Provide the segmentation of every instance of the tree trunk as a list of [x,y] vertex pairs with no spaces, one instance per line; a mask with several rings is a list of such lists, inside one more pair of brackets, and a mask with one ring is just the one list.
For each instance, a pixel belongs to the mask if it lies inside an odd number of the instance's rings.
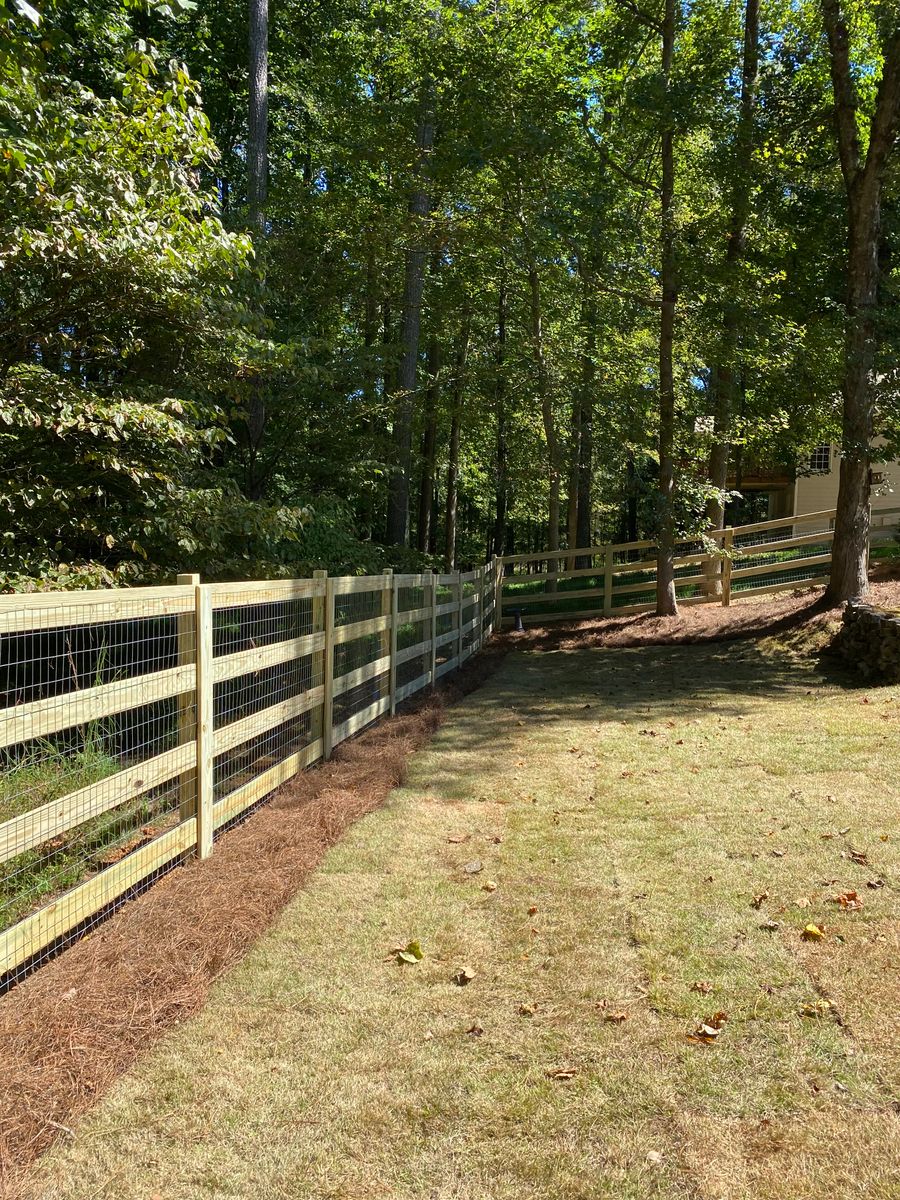
[[445,553],[448,572],[455,569],[456,557],[460,432],[470,326],[470,315],[467,309],[463,315],[455,351],[453,376],[451,392],[452,400],[450,439],[448,453],[445,535],[446,544]]
[[[759,0],[746,0],[745,7],[741,101],[732,169],[731,214],[724,264],[722,329],[718,359],[712,369],[714,442],[710,455],[708,471],[710,484],[721,493],[726,489],[735,385],[735,361],[738,347],[741,321],[740,309],[734,295],[737,267],[744,253],[752,190],[751,170],[759,65]],[[707,502],[706,515],[710,528],[723,528],[725,511],[722,499],[716,496]],[[713,559],[705,567],[707,594],[718,595],[722,591],[718,560]]]
[[675,0],[666,0],[662,34],[662,66],[665,96],[661,136],[661,290],[662,294],[659,347],[659,401],[660,405],[658,450],[659,462],[659,541],[657,561],[657,615],[676,615],[677,607],[674,574],[674,495],[675,489],[674,452],[675,402],[673,361],[674,333],[677,299],[674,212],[674,134],[669,97],[675,38]]
[[428,354],[428,373],[429,379],[426,396],[422,450],[422,470],[420,486],[417,533],[417,547],[420,552],[427,553],[432,539],[431,521],[434,492],[438,402],[440,387],[440,346],[437,337],[433,336],[430,340]]
[[386,540],[390,545],[405,545],[408,537],[413,414],[416,391],[419,338],[427,250],[426,243],[426,226],[430,209],[429,191],[431,158],[434,141],[434,91],[431,79],[423,82],[417,138],[418,159],[417,180],[409,203],[410,227],[410,244],[405,253],[404,287],[400,337],[401,355],[394,398],[394,429],[395,461],[389,489]]
[[[581,319],[582,329],[582,366],[581,383],[577,399],[578,413],[578,439],[575,466],[576,497],[575,516],[575,542],[577,547],[589,547],[592,543],[592,468],[593,446],[593,405],[596,371],[595,359],[596,305],[592,294],[590,278],[586,273],[583,277],[583,289]],[[591,566],[590,556],[578,556],[575,561],[575,569],[585,569]]]
[[502,267],[498,289],[497,316],[497,332],[495,354],[496,375],[495,388],[495,406],[497,426],[496,459],[494,553],[500,555],[506,554],[507,540],[511,533],[507,528],[508,496],[508,441],[506,401],[507,383],[505,371],[507,328],[507,288],[505,270]]
[[842,451],[830,579],[826,594],[834,602],[864,595],[867,590],[870,476],[869,472],[874,406],[872,375],[875,361],[878,294],[878,253],[882,185],[900,125],[900,27],[895,27],[883,50],[883,67],[865,153],[860,138],[858,117],[859,101],[850,56],[850,36],[840,0],[822,0],[823,17],[829,45],[837,140],[847,200],[848,228],[848,281],[846,305],[845,355],[842,388]]
[[[536,265],[532,262],[529,272],[530,314],[530,329],[537,386],[547,450],[547,458],[549,493],[547,539],[547,549],[551,552],[559,550],[560,514],[560,485],[561,469],[557,434],[543,344],[540,280]],[[547,581],[547,591],[551,593],[557,590],[556,579]],[[559,559],[553,558],[549,570],[559,571]]]
[[[248,58],[249,90],[248,140],[247,149],[249,220],[259,271],[261,289],[264,266],[265,216],[268,176],[268,0],[250,0]],[[263,490],[263,475],[259,461],[266,422],[265,396],[262,382],[257,378],[252,385],[248,408],[248,446],[249,454],[247,484],[247,494],[250,499],[259,499]],[[261,296],[257,301],[261,317],[262,313]]]

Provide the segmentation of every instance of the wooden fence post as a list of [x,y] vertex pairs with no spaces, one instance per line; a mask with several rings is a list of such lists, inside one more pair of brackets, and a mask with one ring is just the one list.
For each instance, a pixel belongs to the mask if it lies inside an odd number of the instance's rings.
[[463,644],[463,610],[464,586],[461,572],[456,572],[457,580],[456,584],[457,592],[457,630],[458,634],[457,639],[457,670],[461,668],[462,664]]
[[722,545],[724,556],[722,562],[722,606],[730,606],[731,598],[731,581],[733,544],[734,532],[732,527],[725,527]]
[[382,613],[386,608],[390,618],[388,632],[388,652],[390,660],[389,677],[389,693],[390,713],[394,716],[396,709],[396,683],[397,669],[396,665],[397,647],[397,612],[398,596],[393,577],[393,570],[389,568],[384,570],[385,584],[385,592],[382,599]]
[[604,578],[603,609],[604,615],[611,615],[613,610],[612,602],[613,576],[613,553],[611,545],[607,545],[604,549]]
[[490,628],[489,632],[491,636],[498,625],[500,621],[499,606],[499,596],[498,581],[500,577],[500,564],[497,555],[493,555],[491,561],[491,584],[493,591],[493,607],[491,615]]
[[[197,664],[196,600],[192,610],[178,614],[176,627],[177,643],[177,665],[182,666]],[[177,698],[177,737],[178,745],[196,741],[196,720],[198,691],[195,685],[195,691],[180,693]],[[195,815],[199,761],[194,769],[179,777],[179,816],[182,823]],[[177,585],[195,588],[200,584],[200,575],[196,573],[179,573],[176,579]]]
[[432,688],[436,682],[437,634],[437,605],[439,574],[432,569],[431,598],[431,605],[432,609],[431,624],[430,669],[430,681]]
[[196,659],[197,681],[197,718],[196,727],[197,749],[197,789],[196,793],[197,853],[201,860],[212,854],[214,825],[214,739],[213,624],[212,594],[209,585],[198,585],[195,591],[196,603],[197,655]]
[[495,606],[493,628],[502,628],[502,597],[503,575],[504,565],[501,557],[495,555],[493,559],[496,573],[494,583],[495,590],[494,605]]
[[323,747],[323,759],[330,759],[333,747],[333,700],[334,678],[334,652],[335,648],[334,629],[335,580],[326,576],[326,588],[324,620],[325,635],[323,688],[324,686],[322,727]]
[[[312,633],[324,632],[326,628],[326,595],[314,595],[311,602]],[[310,714],[312,741],[322,739],[324,752],[325,707],[323,702],[322,707],[312,710]],[[313,572],[313,579],[323,582],[327,594],[327,571],[323,569],[318,569]],[[321,655],[323,690],[325,683],[325,677],[327,652],[324,646]],[[309,686],[315,686],[316,671],[313,670]]]

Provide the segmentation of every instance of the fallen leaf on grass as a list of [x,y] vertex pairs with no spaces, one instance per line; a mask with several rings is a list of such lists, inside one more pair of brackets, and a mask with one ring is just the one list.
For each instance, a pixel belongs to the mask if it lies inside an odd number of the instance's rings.
[[467,833],[465,834],[460,834],[448,836],[447,841],[452,844],[462,844],[470,840],[471,835]]
[[579,1068],[572,1066],[549,1069],[545,1073],[547,1078],[555,1080],[564,1081],[569,1080],[576,1076]]
[[825,936],[824,928],[811,923],[806,926],[801,933],[801,939],[805,941],[813,941],[817,942],[823,940]]
[[482,886],[482,890],[488,892],[492,892],[496,891],[498,885],[495,881],[491,880],[485,882]]
[[703,980],[693,982],[690,987],[689,991],[705,995],[709,994],[712,991],[713,985],[708,981]]
[[465,864],[464,869],[465,873],[470,874],[476,874],[482,871],[483,865],[480,860],[473,860]]
[[867,852],[853,849],[841,852],[841,857],[847,858],[851,861],[859,865],[870,866],[869,862]]
[[624,1022],[628,1019],[628,1015],[627,1011],[610,1011],[604,1013],[603,1016],[604,1021],[616,1024],[620,1024]]
[[867,887],[871,889],[877,889],[882,888],[885,886],[883,878],[874,878],[867,881]]
[[419,940],[412,940],[405,946],[396,947],[393,952],[398,962],[413,964],[420,962],[423,957],[423,953]]
[[537,914],[539,908],[535,905],[531,905],[528,909],[528,915],[532,916]]
[[833,1003],[825,998],[821,998],[816,1001],[804,1004],[801,1008],[801,1015],[806,1017],[817,1018],[822,1018],[827,1016],[833,1011]]
[[518,1010],[520,1016],[532,1016],[536,1014],[537,1009],[537,1005],[533,1003],[521,1003]]
[[646,1160],[650,1165],[657,1166],[661,1165],[663,1161],[663,1156],[661,1152],[654,1150],[647,1152]]
[[471,967],[467,966],[457,971],[452,977],[452,981],[458,986],[466,986],[476,977],[476,973]]
[[768,898],[769,894],[766,890],[756,895],[755,894],[751,902],[751,906],[757,910],[761,908],[763,902]]
[[780,922],[779,922],[770,918],[760,924],[759,929],[769,932],[776,932],[780,927]]
[[689,1041],[709,1044],[715,1042],[728,1018],[726,1013],[718,1012],[706,1021],[701,1023],[692,1033],[686,1036]]
[[466,1031],[467,1035],[480,1036],[484,1033],[483,1027],[478,1022],[474,1022]]
[[810,900],[806,897],[799,897],[794,900],[794,906],[800,908],[806,908],[810,906]]
[[839,904],[841,908],[847,911],[859,911],[863,906],[863,902],[860,900],[856,891],[847,891],[832,898],[832,902]]
[[776,857],[784,857],[786,851],[778,849],[773,849],[771,852],[772,855]]

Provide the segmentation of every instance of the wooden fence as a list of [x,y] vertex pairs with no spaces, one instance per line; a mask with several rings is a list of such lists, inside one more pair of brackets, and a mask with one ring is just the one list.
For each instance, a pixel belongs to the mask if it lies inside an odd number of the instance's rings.
[[[730,603],[734,600],[823,585],[829,580],[834,509],[709,531],[705,536],[681,539],[676,543],[675,581],[678,604]],[[498,609],[505,624],[513,622],[517,611],[525,625],[612,615],[621,616],[653,611],[656,603],[656,542],[644,540],[632,542],[501,557],[498,578]],[[892,540],[900,522],[900,507],[879,510],[873,515],[872,544]]]
[[186,574],[172,587],[0,596],[0,657],[5,675],[0,707],[0,976],[8,983],[188,852],[209,856],[217,832],[287,780],[412,695],[465,663],[495,628],[496,565],[473,571],[332,578],[319,571],[313,579],[207,584]]

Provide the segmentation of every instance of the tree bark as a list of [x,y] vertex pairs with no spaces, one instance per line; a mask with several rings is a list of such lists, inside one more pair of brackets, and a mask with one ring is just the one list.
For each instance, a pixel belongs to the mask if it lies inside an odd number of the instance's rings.
[[508,438],[506,397],[507,383],[505,370],[507,331],[507,288],[505,268],[502,268],[498,287],[497,312],[497,332],[495,348],[496,379],[495,384],[495,407],[497,426],[496,457],[495,516],[493,552],[499,556],[507,552],[507,540],[511,533],[507,528],[508,496]]
[[456,562],[460,430],[470,326],[470,315],[467,309],[463,315],[455,352],[454,369],[451,392],[452,400],[450,437],[448,455],[445,531],[445,551],[447,570],[454,570]]
[[657,561],[657,615],[676,615],[677,607],[674,574],[674,504],[675,482],[674,451],[675,403],[673,353],[677,298],[674,205],[674,133],[669,98],[675,39],[675,0],[666,0],[662,32],[662,68],[665,94],[661,134],[661,307],[659,349],[659,431],[658,446],[659,468],[659,539]]
[[[249,223],[258,264],[261,290],[264,266],[264,252],[268,172],[268,0],[250,0],[248,53],[249,99],[247,157],[248,180]],[[259,499],[263,490],[263,475],[260,462],[261,449],[266,423],[265,397],[262,382],[257,378],[252,385],[247,418],[249,459],[248,463],[247,494],[250,499]],[[262,299],[258,297],[258,309],[262,317]]]
[[437,337],[433,336],[429,342],[428,357],[428,383],[426,394],[422,448],[422,462],[417,529],[417,547],[420,552],[427,553],[432,540],[432,529],[431,524],[434,493],[438,403],[440,388],[440,345]]
[[[557,434],[543,344],[542,311],[540,279],[536,264],[532,261],[529,272],[530,316],[530,330],[538,393],[547,450],[547,461],[549,492],[547,536],[547,549],[552,552],[559,550],[560,516],[560,490],[561,468]],[[546,591],[553,592],[557,590],[556,580],[548,580]],[[553,559],[550,570],[556,571],[559,567],[558,559]]]
[[[752,190],[751,157],[753,148],[759,67],[759,0],[746,0],[745,9],[741,98],[732,175],[729,225],[723,271],[723,291],[724,301],[719,355],[712,371],[714,431],[715,441],[710,455],[709,480],[720,492],[725,490],[729,457],[731,421],[734,404],[735,370],[734,363],[740,331],[740,309],[734,298],[736,268],[744,253]],[[718,500],[709,500],[706,516],[712,528],[721,528],[724,521],[724,505]]]
[[418,154],[415,186],[409,203],[410,227],[410,244],[405,253],[404,284],[400,337],[401,358],[397,374],[394,402],[394,435],[395,459],[389,489],[386,540],[390,545],[405,545],[408,539],[410,482],[412,459],[412,428],[416,389],[420,326],[427,252],[426,233],[430,207],[429,188],[435,128],[433,82],[427,78],[423,83],[416,142]]
[[900,22],[896,25],[883,50],[883,69],[869,131],[867,152],[863,152],[858,123],[859,100],[850,59],[850,36],[841,0],[821,0],[829,51],[838,148],[847,201],[848,253],[844,367],[842,386],[842,449],[830,579],[826,594],[834,602],[864,595],[867,590],[871,441],[873,432],[874,394],[872,375],[875,362],[878,295],[878,257],[882,185],[900,125]]

